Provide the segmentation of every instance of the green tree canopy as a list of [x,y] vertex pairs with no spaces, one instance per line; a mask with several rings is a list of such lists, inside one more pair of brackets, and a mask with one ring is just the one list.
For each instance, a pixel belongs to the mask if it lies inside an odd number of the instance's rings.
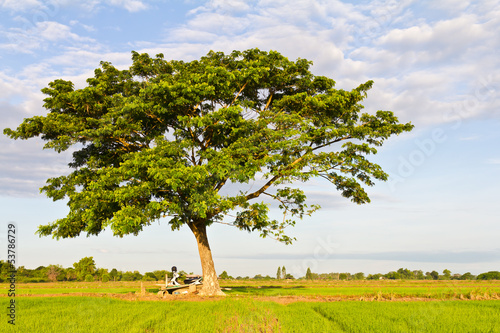
[[308,280],[312,280],[313,278],[313,276],[310,268],[308,266],[305,277]]
[[86,279],[87,275],[93,275],[96,271],[96,266],[93,257],[85,257],[80,260],[80,261],[73,264],[75,270],[76,276],[79,281],[82,281]]
[[[252,49],[227,54],[212,51],[200,59],[188,62],[164,59],[162,53],[153,58],[146,54],[132,53],[133,62],[129,69],[121,70],[104,61],[84,88],[75,89],[73,82],[59,79],[52,82],[43,90],[47,115],[28,118],[15,130],[5,128],[4,133],[15,139],[26,139],[39,136],[46,141],[45,147],[59,152],[74,148],[73,160],[69,165],[74,171],[69,174],[49,179],[41,191],[54,200],[67,199],[70,210],[67,216],[38,228],[38,235],[60,238],[75,237],[84,232],[88,235],[96,235],[109,226],[116,236],[136,235],[146,226],[161,218],[167,218],[173,231],[186,224],[196,236],[204,277],[203,294],[221,293],[219,288],[205,228],[215,222],[225,222],[242,230],[259,232],[262,237],[271,236],[287,244],[294,240],[285,234],[285,228],[319,207],[305,205],[306,195],[298,184],[319,177],[327,180],[346,197],[359,205],[370,201],[362,185],[372,186],[375,180],[387,180],[387,175],[380,167],[367,159],[389,136],[413,129],[411,124],[401,124],[391,111],[363,112],[361,103],[374,82],[369,81],[350,91],[334,88],[335,82],[327,77],[313,75],[309,70],[311,62],[304,59],[291,61],[277,52]],[[263,196],[275,200],[284,213],[284,219],[276,220],[269,217],[269,206],[257,198]],[[228,185],[256,183],[250,187]]]
[[500,280],[500,272],[496,271],[490,271],[486,273],[482,273],[477,276],[477,280]]

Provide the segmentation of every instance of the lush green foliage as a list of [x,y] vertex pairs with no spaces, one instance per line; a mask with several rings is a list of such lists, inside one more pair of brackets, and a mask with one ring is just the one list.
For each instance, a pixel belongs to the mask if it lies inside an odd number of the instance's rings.
[[[374,180],[387,180],[387,174],[377,165],[367,159],[388,137],[413,129],[412,124],[400,124],[392,112],[361,113],[363,100],[374,82],[369,81],[350,91],[335,89],[333,79],[313,75],[309,70],[311,63],[303,59],[291,61],[274,51],[268,53],[253,49],[242,52],[235,51],[228,55],[212,52],[196,61],[166,61],[161,54],[152,59],[146,54],[133,53],[133,65],[127,70],[119,70],[106,62],[87,80],[88,86],[77,90],[71,81],[55,80],[42,90],[48,96],[44,101],[48,114],[27,119],[15,130],[5,129],[4,133],[13,138],[25,139],[38,136],[47,141],[45,147],[60,152],[74,147],[72,173],[48,180],[43,190],[47,196],[56,200],[67,198],[70,211],[66,217],[39,228],[39,234],[57,237],[74,237],[83,232],[94,236],[110,225],[115,235],[136,234],[153,221],[168,216],[172,229],[178,229],[182,224],[205,225],[221,221],[229,215],[235,216],[231,224],[243,230],[259,232],[263,237],[271,235],[288,244],[292,239],[284,234],[284,228],[318,207],[305,205],[305,193],[296,185],[318,176],[328,180],[346,197],[359,204],[370,200],[362,185],[374,185]],[[269,219],[269,205],[254,200],[263,195],[276,201],[287,217],[280,221]],[[228,186],[256,181],[258,189]]]
[[357,332],[500,332],[498,317],[500,301],[470,301],[418,302],[336,302],[328,303],[318,302],[296,303],[285,305],[248,299],[226,299],[218,301],[196,302],[133,302],[102,298],[73,297],[53,298],[42,298],[33,297],[18,299],[19,311],[15,327],[7,324],[6,320],[1,320],[0,327],[1,332],[75,332],[126,332]]
[[500,272],[496,271],[491,271],[489,272],[480,274],[477,277],[478,280],[500,280]]
[[[164,281],[167,274],[171,278],[172,272],[164,270],[156,270],[153,272],[147,272],[143,275],[138,271],[119,271],[114,268],[109,272],[104,268],[97,268],[92,257],[86,257],[74,263],[72,267],[64,268],[59,265],[40,266],[35,269],[28,269],[23,266],[13,267],[10,263],[0,260],[0,282],[6,281],[10,275],[13,269],[15,270],[16,280],[23,283],[38,282],[73,281],[85,281],[90,274],[92,281],[100,281],[104,282],[111,281],[136,281],[140,280],[149,281]],[[179,280],[183,280],[188,273],[181,271],[179,272]]]
[[305,279],[309,280],[313,280],[314,277],[313,276],[310,268],[307,268],[306,275],[305,274]]
[[[94,261],[93,257],[87,257],[83,258],[78,262],[73,265],[74,266],[76,275],[78,280],[81,281],[86,280],[87,282],[92,282],[93,280],[93,274],[95,273],[96,269],[95,261]],[[92,279],[89,281],[87,281],[87,279]]]
[[[422,281],[387,280],[383,281],[318,281],[298,280],[290,281],[276,280],[272,281],[260,280],[224,280],[222,286],[229,289],[224,292],[229,296],[275,296],[334,297],[351,299],[382,300],[399,299],[407,297],[416,298],[451,300],[455,299],[500,299],[500,281],[460,281],[456,280]],[[96,282],[91,283],[81,282],[35,283],[21,283],[17,285],[16,295],[63,294],[75,293],[113,294],[123,294],[140,291],[141,281],[123,281],[115,282],[111,281],[106,283]],[[150,293],[156,294],[158,287],[155,280],[151,282],[142,282]],[[9,289],[9,283],[0,285],[5,292]]]

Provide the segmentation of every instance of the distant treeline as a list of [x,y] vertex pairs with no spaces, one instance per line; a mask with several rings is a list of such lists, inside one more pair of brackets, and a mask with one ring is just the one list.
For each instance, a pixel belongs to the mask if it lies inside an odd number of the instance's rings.
[[349,273],[321,273],[323,274],[312,273],[309,268],[304,278],[311,280],[379,280],[383,279],[394,280],[398,279],[409,280],[487,280],[500,280],[500,272],[494,271],[480,274],[476,276],[469,272],[462,274],[457,273],[453,274],[450,270],[446,269],[440,274],[436,271],[427,272],[425,273],[421,270],[410,270],[405,268],[401,268],[396,271],[392,271],[385,274],[380,273],[376,274],[370,274],[366,276],[361,272],[353,274]]
[[[18,267],[15,271],[15,278],[17,282],[45,282],[68,281],[84,281],[88,282],[99,281],[103,282],[114,281],[164,281],[167,274],[171,279],[172,273],[166,270],[157,270],[143,274],[137,271],[120,271],[114,268],[110,270],[103,268],[97,268],[93,257],[86,257],[75,263],[74,262],[73,267],[64,268],[60,265],[39,266],[35,269],[28,269],[23,266]],[[0,282],[7,282],[12,274],[12,266],[10,263],[0,260]],[[178,272],[180,276],[179,281],[184,280],[187,273],[183,271]]]
[[[172,272],[165,270],[157,270],[143,274],[137,271],[120,271],[114,268],[110,270],[96,267],[93,257],[86,257],[74,263],[73,267],[65,268],[59,265],[40,266],[35,269],[28,269],[23,266],[14,269],[16,282],[45,282],[68,281],[85,281],[89,282],[96,281],[106,282],[111,281],[164,281],[166,276],[172,278]],[[361,272],[353,274],[349,273],[313,273],[309,268],[305,276],[298,279],[311,280],[376,280],[385,279],[394,280],[398,279],[413,280],[500,280],[500,272],[492,271],[475,276],[468,272],[464,274],[452,274],[450,270],[446,269],[440,274],[436,271],[423,273],[423,271],[400,268],[396,271],[392,271],[385,274],[370,274],[366,276]],[[270,280],[297,279],[286,272],[285,266],[278,268],[276,277],[258,274],[253,277],[239,277],[234,278],[224,271],[220,274],[219,279],[232,280]],[[7,282],[12,275],[13,266],[9,263],[0,259],[0,282]],[[185,280],[187,273],[181,270],[179,281]]]
[[[491,271],[486,273],[482,273],[476,276],[469,272],[462,274],[457,273],[453,274],[450,270],[446,269],[440,275],[437,271],[427,272],[425,273],[421,270],[411,270],[403,268],[383,274],[382,273],[365,275],[362,271],[354,274],[346,272],[344,273],[314,273],[308,268],[305,276],[297,279],[325,281],[338,280],[380,280],[384,279],[391,280],[401,279],[406,280],[486,280],[500,280],[500,272],[496,271]],[[296,279],[290,274],[282,273],[286,272],[285,267],[278,267],[276,277],[257,275],[252,278],[250,277],[236,277],[235,280],[244,279],[264,279],[262,280]],[[228,278],[233,279],[233,277],[228,276]],[[225,271],[222,273],[227,275]]]

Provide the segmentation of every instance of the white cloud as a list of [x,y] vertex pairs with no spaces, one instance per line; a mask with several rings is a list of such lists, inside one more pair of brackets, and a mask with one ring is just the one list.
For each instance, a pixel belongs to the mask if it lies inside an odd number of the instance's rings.
[[97,30],[94,26],[90,25],[87,25],[80,22],[76,20],[72,20],[71,22],[70,20],[70,25],[73,26],[80,26],[84,29],[89,32],[95,32]]
[[380,39],[376,42],[394,51],[402,52],[410,50],[425,50],[426,53],[432,53],[434,61],[443,58],[447,58],[462,54],[470,48],[480,45],[494,37],[494,33],[485,29],[483,25],[478,23],[478,18],[474,15],[463,15],[453,19],[438,22],[433,25],[423,24],[405,29],[394,29]]
[[14,52],[23,53],[31,53],[35,50],[42,48],[46,48],[49,44],[57,42],[60,47],[62,42],[68,42],[65,46],[69,47],[76,43],[78,44],[85,43],[95,44],[97,42],[94,39],[77,35],[71,31],[71,27],[54,21],[44,21],[42,22],[38,22],[27,29],[21,28],[11,28],[4,32],[10,42],[4,44],[0,44],[0,49],[6,49]]
[[231,13],[239,12],[243,12],[247,11],[251,9],[250,5],[248,3],[254,1],[232,0],[210,0],[205,4],[194,9],[188,12],[188,15],[193,15],[201,12],[212,11],[233,12]]
[[123,8],[130,12],[137,12],[149,8],[145,1],[137,0],[85,0],[76,2],[72,0],[55,0],[60,4],[71,6],[79,6],[90,12],[94,12],[101,9],[102,7],[106,5]]
[[77,41],[91,41],[93,40],[85,37],[81,37],[71,32],[71,28],[69,26],[61,24],[57,22],[46,21],[44,22],[40,22],[36,24],[37,33],[41,39],[48,41],[74,40]]
[[135,0],[108,0],[109,4],[114,5],[112,6],[122,7],[126,9],[127,11],[131,12],[135,12],[147,9],[148,7],[143,1]]
[[150,7],[144,1],[138,0],[84,0],[80,1],[68,0],[50,0],[46,1],[32,0],[0,0],[0,8],[4,8],[16,12],[23,12],[36,9],[42,14],[49,9],[52,11],[57,11],[64,6],[77,6],[88,11],[94,11],[102,5],[109,5],[123,8],[130,12],[135,12],[145,10]]
[[[488,113],[495,115],[494,106],[499,104],[500,84],[499,61],[495,51],[500,43],[495,37],[500,33],[500,19],[490,15],[491,11],[472,10],[473,6],[466,6],[467,11],[437,22],[416,17],[412,10],[412,1],[379,1],[356,5],[335,1],[303,0],[292,3],[282,0],[238,1],[210,0],[189,12],[189,20],[184,24],[167,32],[166,43],[162,45],[147,41],[135,45],[152,54],[163,52],[169,58],[193,59],[205,54],[211,49],[227,52],[256,47],[266,50],[275,49],[292,59],[300,57],[314,61],[313,73],[329,76],[336,80],[338,88],[350,89],[369,79],[373,79],[376,83],[367,103],[374,108],[391,109],[419,124],[431,124],[473,117]],[[18,35],[23,42],[0,46],[4,48],[24,47],[27,52],[46,47],[52,43],[59,45],[66,44],[64,51],[57,56],[44,60],[44,70],[53,71],[58,66],[65,68],[59,72],[84,84],[84,73],[91,73],[101,60],[108,60],[119,66],[130,64],[130,53],[106,52],[105,48],[90,38],[77,35],[70,28],[80,23],[72,21],[69,26],[54,22],[40,22],[28,33],[11,29],[9,33]],[[91,0],[80,3],[96,7],[105,4],[123,7],[130,11],[144,9],[146,1],[104,0]],[[356,41],[355,32],[363,30],[375,18],[376,32]],[[459,104],[469,103],[476,102],[466,113],[449,115]],[[491,75],[486,91],[476,82]],[[365,43],[352,50],[354,43]],[[443,4],[440,10],[446,10],[447,6]],[[448,4],[458,4],[450,0]],[[49,77],[40,73],[43,78]]]
[[500,165],[500,158],[490,158],[492,159],[488,159],[487,162],[489,164]]
[[429,7],[438,9],[453,13],[459,13],[464,11],[470,5],[470,1],[466,0],[441,0],[439,1],[428,1],[428,3]]
[[[53,151],[43,150],[42,148],[44,143],[40,139],[20,140],[13,140],[4,135],[0,135],[0,191],[1,195],[14,196],[37,196],[39,192],[39,188],[45,184],[46,179],[52,177],[67,173],[68,171],[67,164],[71,161],[66,153],[58,154]],[[36,115],[41,115],[45,113],[41,106],[43,97],[41,93],[34,93],[32,87],[28,87],[27,82],[17,79],[8,83],[8,87],[16,89],[9,89],[12,94],[18,93],[17,89],[24,90],[24,102],[16,105],[9,103],[0,103],[0,115],[2,119],[2,125],[1,129],[8,127],[14,129],[22,122],[23,118],[30,117]],[[0,79],[0,87],[3,88],[6,84]]]
[[[291,3],[284,0],[261,0],[257,2],[247,2],[240,10],[224,7],[225,1],[213,0],[191,11],[192,18],[182,26],[168,33],[168,42],[174,42],[178,53],[187,45],[198,44],[200,54],[209,49],[225,51],[258,47],[265,50],[272,49],[277,50],[292,59],[299,57],[315,61],[313,71],[317,74],[327,75],[335,79],[339,88],[350,89],[369,79],[373,79],[376,83],[367,100],[367,107],[395,110],[401,119],[425,126],[476,117],[483,115],[498,116],[499,112],[494,109],[500,94],[500,82],[499,61],[495,51],[499,48],[500,19],[491,14],[493,8],[486,10],[487,5],[469,6],[466,1],[448,1],[440,6],[440,12],[449,10],[439,21],[422,16],[431,5],[412,1],[377,1],[356,5],[348,4],[337,1],[304,0]],[[465,12],[457,12],[451,8],[463,8]],[[486,85],[476,82],[487,81]],[[458,107],[466,110],[457,112]]]
[[5,73],[1,72],[0,73],[0,100],[7,100],[12,97],[18,94],[22,94],[23,90],[19,80]]
[[37,0],[0,0],[0,8],[3,8],[15,11],[22,11],[36,7],[41,6],[41,3]]

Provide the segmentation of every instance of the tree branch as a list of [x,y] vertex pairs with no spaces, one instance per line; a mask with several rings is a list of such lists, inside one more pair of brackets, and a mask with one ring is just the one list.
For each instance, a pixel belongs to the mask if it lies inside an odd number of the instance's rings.
[[247,81],[241,88],[239,91],[236,95],[234,99],[229,106],[233,105],[236,101],[239,96],[244,89],[248,83]]
[[267,110],[271,102],[272,98],[274,94],[274,91],[271,91],[270,89],[269,93],[269,97],[265,107],[263,110]]
[[228,179],[227,177],[222,181],[214,188],[217,192],[224,186]]
[[329,142],[326,143],[322,145],[317,146],[313,148],[312,147],[312,151],[325,147],[334,143],[339,142],[345,140],[352,139],[352,136],[348,135],[348,136],[342,138],[338,138]]
[[274,176],[263,186],[258,190],[246,196],[246,200],[250,200],[259,196],[265,191],[277,180],[281,177],[283,176],[283,172],[290,169],[295,165],[301,161],[302,161],[305,155],[306,154],[304,154],[289,165],[281,172]]

